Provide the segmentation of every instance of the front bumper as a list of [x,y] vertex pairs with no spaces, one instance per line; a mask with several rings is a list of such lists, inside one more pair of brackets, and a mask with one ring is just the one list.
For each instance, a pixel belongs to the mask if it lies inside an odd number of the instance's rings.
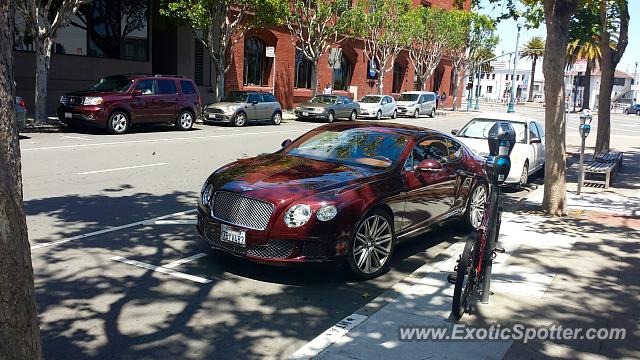
[[106,125],[106,115],[104,109],[100,106],[70,106],[62,105],[58,108],[57,115],[59,120],[64,122],[81,121],[91,124],[102,125]]
[[16,111],[16,117],[18,128],[18,130],[21,130],[25,128],[26,126],[27,117],[26,115],[26,111]]
[[401,116],[413,116],[414,112],[416,108],[414,107],[406,107],[398,106],[397,109],[397,114]]
[[257,242],[251,235],[251,230],[242,229],[236,226],[230,226],[236,229],[246,230],[246,245],[244,246],[234,243],[226,242],[221,240],[221,222],[212,220],[203,210],[198,208],[197,229],[202,238],[211,248],[240,257],[259,262],[276,264],[281,263],[285,264],[290,263],[329,262],[337,260],[340,256],[336,255],[336,250],[331,248],[328,241],[316,240],[284,239],[274,239],[268,238],[264,241]]
[[205,110],[203,120],[205,122],[216,122],[231,123],[235,116],[235,113],[230,113],[232,114],[227,113],[215,112],[209,112]]
[[294,112],[295,116],[299,118],[312,119],[327,119],[328,116],[326,112],[316,112],[300,110],[295,110]]

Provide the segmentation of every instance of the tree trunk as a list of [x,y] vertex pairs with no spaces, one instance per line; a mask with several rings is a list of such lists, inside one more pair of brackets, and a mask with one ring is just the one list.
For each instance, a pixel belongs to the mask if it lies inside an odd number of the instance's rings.
[[545,177],[543,210],[551,215],[560,216],[566,213],[566,161],[565,157],[566,145],[566,136],[564,78],[565,57],[568,40],[569,21],[576,8],[578,0],[567,1],[553,0],[544,0],[544,8],[547,37],[545,47],[545,60],[543,64],[543,70],[545,78],[545,134]]
[[378,95],[383,95],[384,76],[384,72],[382,71],[379,72],[378,81],[378,87],[377,85],[378,91]]
[[312,78],[311,80],[312,84],[313,94],[315,97],[318,93],[318,65],[319,59],[314,60],[316,61],[312,61]]
[[582,108],[584,109],[588,108],[591,109],[590,103],[591,83],[592,61],[593,60],[588,60],[587,63],[585,75],[583,82],[583,93]]
[[0,359],[38,359],[41,355],[38,321],[36,309],[33,274],[26,222],[23,204],[20,153],[17,125],[15,114],[15,98],[13,80],[13,62],[15,1],[0,1]]
[[615,74],[613,64],[611,57],[607,54],[603,54],[600,68],[601,72],[601,77],[598,104],[598,120],[597,135],[595,149],[596,154],[606,151],[609,151],[610,145],[610,134],[611,96]]
[[35,100],[35,119],[37,123],[48,123],[47,100],[47,84],[51,53],[53,43],[51,37],[42,38],[36,35],[35,39],[36,49],[36,77]]
[[533,58],[531,74],[530,79],[530,85],[528,97],[528,102],[533,102],[533,91],[534,87],[535,73],[537,60],[537,56],[534,56]]
[[453,111],[457,111],[458,109],[458,98],[459,78],[459,73],[457,69],[458,68],[454,68],[454,75],[453,77],[454,85],[452,97],[453,105]]

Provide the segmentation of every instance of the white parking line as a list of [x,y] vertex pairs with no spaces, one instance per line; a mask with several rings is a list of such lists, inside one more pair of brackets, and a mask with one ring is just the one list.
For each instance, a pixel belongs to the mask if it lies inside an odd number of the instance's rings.
[[115,256],[110,259],[112,260],[143,268],[146,269],[162,273],[176,277],[200,283],[205,284],[211,282],[211,280],[196,276],[176,271],[165,267],[157,266],[133,260],[118,256]]
[[90,141],[91,139],[85,137],[73,136],[65,135],[61,135],[61,137],[66,138],[73,139],[77,139],[81,140]]
[[156,220],[154,221],[147,221],[142,224],[148,226],[153,225],[193,225],[197,224],[197,220]]
[[91,171],[76,173],[79,175],[84,175],[109,172],[125,170],[141,168],[152,167],[159,166],[168,165],[168,163],[157,163],[153,164],[141,165],[133,166],[116,168],[100,170]]
[[137,226],[142,225],[146,222],[164,219],[191,213],[196,211],[196,209],[184,211],[166,215],[154,218],[114,227],[112,227],[105,229],[76,236],[69,238],[51,242],[43,243],[36,244],[31,246],[31,250],[54,246],[73,241],[107,233],[120,230]]
[[99,143],[68,145],[52,146],[32,148],[27,148],[20,150],[23,152],[44,150],[63,149],[87,147],[106,146],[112,145],[129,144],[141,143],[164,142],[182,140],[207,139],[241,136],[247,136],[271,134],[293,132],[309,131],[314,128],[302,128],[298,129],[282,130],[264,132],[242,133],[238,133],[218,135],[170,138],[150,139],[140,140],[122,141]]
[[162,266],[162,267],[167,268],[173,268],[178,266],[198,259],[208,255],[205,253],[199,253],[183,259],[181,259],[177,260]]

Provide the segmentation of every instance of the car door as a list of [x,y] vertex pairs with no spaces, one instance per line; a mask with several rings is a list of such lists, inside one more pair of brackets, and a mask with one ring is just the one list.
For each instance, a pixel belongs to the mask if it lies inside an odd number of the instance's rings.
[[[444,138],[431,136],[420,140],[415,146],[405,164],[404,176],[407,190],[404,198],[405,204],[404,227],[408,232],[418,230],[448,213],[451,208],[455,185],[456,175],[448,163],[448,147]],[[440,171],[432,172],[425,172],[418,169],[420,162],[428,159],[439,161],[443,167]]]
[[381,101],[382,113],[383,116],[390,116],[392,112],[392,106],[391,102],[390,97],[386,96],[383,96]]
[[256,93],[249,93],[247,98],[247,102],[244,109],[247,116],[247,120],[251,121],[259,119],[259,115],[258,106],[260,102],[260,94]]
[[537,150],[537,157],[539,161],[539,165],[540,167],[544,166],[545,160],[545,135],[544,130],[541,125],[540,123],[534,122],[534,124],[536,127],[538,131],[539,136],[541,140]]
[[152,122],[157,115],[156,110],[153,103],[154,103],[156,95],[157,87],[154,79],[140,79],[134,86],[132,92],[133,96],[133,100],[131,103],[131,108],[132,122],[141,123]]
[[335,103],[336,111],[335,110],[336,117],[341,118],[345,118],[349,116],[348,104],[345,103],[345,100],[343,96],[338,96]]
[[176,84],[173,79],[156,79],[157,85],[158,93],[154,101],[154,105],[157,115],[155,121],[160,122],[170,122],[175,120],[177,116],[178,93]]
[[530,172],[539,168],[541,160],[540,157],[540,148],[541,143],[531,141],[534,139],[540,138],[537,127],[534,122],[528,122],[528,132],[529,154],[528,156],[530,160],[529,171]]

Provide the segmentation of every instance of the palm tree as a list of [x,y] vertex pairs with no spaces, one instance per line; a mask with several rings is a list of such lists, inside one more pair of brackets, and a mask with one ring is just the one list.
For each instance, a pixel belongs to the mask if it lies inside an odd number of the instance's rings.
[[594,35],[585,40],[581,39],[570,41],[567,47],[568,65],[573,65],[579,60],[587,60],[587,65],[583,85],[584,89],[582,103],[583,108],[590,106],[590,89],[591,73],[596,64],[600,62],[601,56],[601,51],[599,45],[599,36]]
[[535,72],[538,59],[544,56],[545,41],[542,37],[536,36],[530,39],[524,46],[520,53],[520,58],[529,58],[532,62],[532,67],[530,79],[530,88],[528,92],[528,102],[533,102],[533,89],[535,77]]

